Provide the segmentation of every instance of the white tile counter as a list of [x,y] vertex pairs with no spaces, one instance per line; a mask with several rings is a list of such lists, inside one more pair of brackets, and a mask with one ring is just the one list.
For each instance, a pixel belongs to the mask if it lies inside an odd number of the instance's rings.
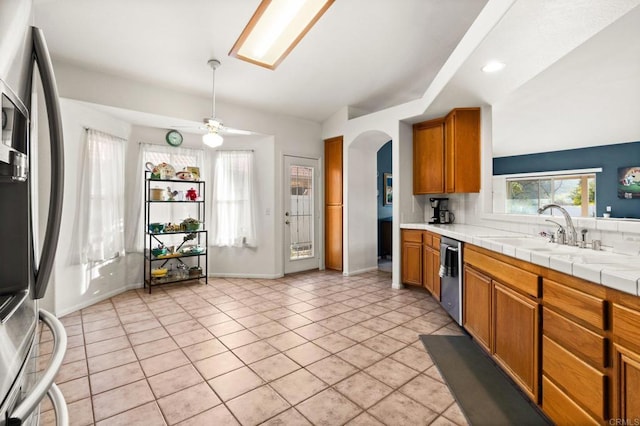
[[[640,296],[640,256],[615,253],[607,250],[601,251],[594,251],[589,248],[581,249],[563,246],[548,242],[543,238],[519,233],[472,225],[458,224],[441,225],[422,223],[404,223],[399,226],[403,229],[426,230],[481,247],[506,255],[542,266],[631,294]],[[529,243],[524,245],[522,241]]]

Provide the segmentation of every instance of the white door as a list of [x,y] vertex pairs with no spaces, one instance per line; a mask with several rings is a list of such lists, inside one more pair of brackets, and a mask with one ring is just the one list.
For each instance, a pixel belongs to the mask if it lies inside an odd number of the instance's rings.
[[319,201],[317,197],[318,160],[300,157],[284,156],[284,189],[283,193],[284,203],[284,274],[319,268],[319,250],[317,245],[318,237],[318,211]]

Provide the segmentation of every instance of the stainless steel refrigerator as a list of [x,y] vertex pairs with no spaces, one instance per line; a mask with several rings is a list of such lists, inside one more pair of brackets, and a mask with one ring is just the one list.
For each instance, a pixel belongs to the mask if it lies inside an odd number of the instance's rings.
[[[48,393],[56,411],[56,422],[63,425],[67,423],[67,411],[63,396],[53,382],[62,362],[66,348],[66,336],[63,325],[51,314],[39,308],[39,301],[45,294],[53,266],[61,219],[63,187],[63,141],[58,97],[51,60],[42,32],[31,26],[33,18],[32,0],[0,0],[0,91],[2,126],[0,151],[0,426],[28,424],[37,425],[40,402]],[[47,117],[50,148],[50,187],[43,190],[49,194],[47,225],[42,241],[36,241],[34,235],[37,213],[34,209],[38,195],[32,174],[38,168],[35,157],[38,141],[31,137],[35,109],[33,100],[34,78],[39,78],[42,84]],[[51,329],[54,348],[48,365],[42,372],[37,372],[36,363],[40,323]],[[46,129],[39,129],[39,134],[46,133]]]

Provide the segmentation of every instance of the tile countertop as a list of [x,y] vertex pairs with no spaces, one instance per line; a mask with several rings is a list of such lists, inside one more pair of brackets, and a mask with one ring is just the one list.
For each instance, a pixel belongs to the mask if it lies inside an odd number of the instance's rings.
[[[640,296],[640,257],[612,253],[606,250],[598,252],[588,249],[576,249],[571,253],[550,253],[547,249],[519,247],[518,241],[527,238],[542,245],[547,244],[557,251],[561,251],[563,247],[552,243],[547,243],[546,239],[525,234],[472,225],[458,224],[449,224],[445,225],[421,223],[402,223],[399,228],[408,229],[427,230],[451,238],[478,246],[522,260],[526,261],[634,295]],[[493,239],[504,237],[498,241]],[[513,238],[510,245],[510,238]]]

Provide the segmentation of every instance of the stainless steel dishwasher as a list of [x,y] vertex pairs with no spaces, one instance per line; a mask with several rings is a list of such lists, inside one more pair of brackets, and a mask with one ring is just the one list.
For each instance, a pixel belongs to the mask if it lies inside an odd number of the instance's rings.
[[462,326],[462,296],[463,288],[462,281],[463,277],[462,270],[462,256],[463,252],[462,247],[462,242],[442,236],[440,246],[440,269],[439,274],[441,278],[441,303],[444,308],[455,321]]

